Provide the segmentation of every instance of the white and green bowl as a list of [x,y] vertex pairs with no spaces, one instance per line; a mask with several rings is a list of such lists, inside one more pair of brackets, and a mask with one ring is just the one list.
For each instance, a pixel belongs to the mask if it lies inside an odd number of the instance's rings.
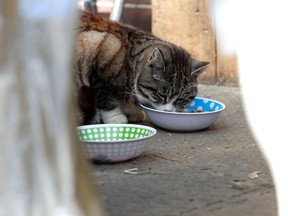
[[118,162],[128,160],[136,157],[141,155],[146,145],[150,138],[156,134],[156,130],[150,127],[142,125],[128,124],[96,124],[94,125],[85,125],[77,127],[78,134],[80,139],[85,145],[86,150],[89,158],[95,161],[102,162]]

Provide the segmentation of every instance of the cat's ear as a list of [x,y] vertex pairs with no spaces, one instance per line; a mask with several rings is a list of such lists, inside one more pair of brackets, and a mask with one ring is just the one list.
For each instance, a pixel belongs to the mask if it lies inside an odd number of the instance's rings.
[[164,70],[164,59],[159,49],[158,48],[154,48],[149,58],[148,62],[149,66],[155,66],[157,68],[162,68],[160,69]]
[[153,68],[152,69],[152,74],[153,78],[159,81],[164,82],[165,82],[164,75],[165,68],[164,59],[159,49],[158,48],[154,48],[149,58],[148,63],[149,67]]
[[191,75],[193,75],[197,76],[201,73],[207,68],[210,63],[208,62],[199,61],[193,60],[192,67]]

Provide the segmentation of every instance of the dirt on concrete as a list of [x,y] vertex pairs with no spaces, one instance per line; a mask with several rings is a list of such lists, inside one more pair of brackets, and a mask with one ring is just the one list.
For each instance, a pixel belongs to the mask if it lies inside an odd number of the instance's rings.
[[[150,124],[149,125],[157,129],[157,135],[152,138],[143,155],[134,159],[125,162],[113,164],[91,164],[93,178],[101,193],[101,197],[108,216],[213,216],[241,216],[245,215],[254,216],[277,216],[276,201],[273,182],[267,165],[249,129],[244,113],[240,91],[238,87],[231,87],[200,85],[198,96],[219,100],[225,104],[226,108],[212,126],[201,131],[186,133],[177,133],[164,130]],[[138,174],[127,174],[123,171],[133,168],[138,168]]]

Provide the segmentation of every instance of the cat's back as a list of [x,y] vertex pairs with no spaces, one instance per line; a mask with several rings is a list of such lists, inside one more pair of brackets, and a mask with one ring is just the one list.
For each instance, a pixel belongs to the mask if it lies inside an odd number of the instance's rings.
[[135,30],[134,29],[133,27],[129,27],[108,19],[102,16],[84,11],[83,12],[81,18],[80,24],[78,30],[80,33],[83,32],[95,31],[102,32],[106,32],[114,35],[119,38],[123,39],[129,36],[127,35]]
[[[92,70],[97,72],[99,76],[106,80],[109,77],[115,77],[117,73],[121,73],[121,71],[126,71],[127,67],[131,64],[130,57],[136,56],[140,53],[141,54],[143,50],[150,45],[150,41],[155,39],[155,37],[149,33],[145,32],[134,27],[121,24],[122,23],[115,22],[101,16],[87,12],[83,12],[78,28],[78,31],[76,41],[76,59],[75,63],[76,71],[83,77],[88,77]],[[89,85],[88,81],[83,80],[82,84]]]
[[[87,12],[83,12],[80,24],[78,28],[78,39],[82,45],[80,48],[84,48],[83,45],[87,44],[86,45],[94,47],[99,45],[104,42],[107,42],[107,49],[112,50],[118,51],[116,50],[120,48],[120,44],[123,47],[129,48],[129,46],[135,46],[136,48],[142,46],[140,45],[147,42],[147,41],[156,39],[156,37],[149,33],[128,25],[124,25],[101,16]],[[105,48],[105,44],[103,44]]]
[[[128,35],[130,30],[124,26],[100,16],[86,12],[83,12],[78,28],[78,32],[76,40],[76,54],[78,71],[83,77],[87,77],[92,69],[96,71],[105,70],[105,75],[113,75],[110,73],[116,73],[118,69],[122,67],[127,51]],[[89,86],[88,79],[86,82],[84,79],[84,84]],[[108,69],[113,66],[114,69]]]
[[87,53],[91,48],[95,51],[98,47],[105,50],[109,50],[114,53],[120,50],[121,44],[125,43],[125,38],[127,38],[127,31],[124,26],[122,26],[117,23],[100,16],[86,12],[83,12],[80,23],[78,29],[78,33],[77,37],[78,47],[77,47],[79,51],[85,51],[87,55]]

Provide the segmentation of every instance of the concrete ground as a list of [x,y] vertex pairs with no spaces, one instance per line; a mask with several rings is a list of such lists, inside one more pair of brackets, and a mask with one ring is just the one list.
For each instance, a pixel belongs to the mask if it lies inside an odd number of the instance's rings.
[[[191,133],[178,133],[166,131],[154,126],[158,132],[152,139],[144,154],[152,154],[161,155],[165,157],[149,157],[144,155],[126,162],[114,164],[92,164],[93,175],[101,193],[103,202],[108,216],[202,216],[241,216],[245,215],[254,216],[277,216],[275,193],[273,183],[267,166],[249,130],[244,115],[239,88],[235,87],[229,87],[200,85],[198,95],[218,100],[224,103],[226,107],[217,120],[211,127],[205,130]],[[138,168],[139,174],[133,175],[124,173],[124,169]]]

